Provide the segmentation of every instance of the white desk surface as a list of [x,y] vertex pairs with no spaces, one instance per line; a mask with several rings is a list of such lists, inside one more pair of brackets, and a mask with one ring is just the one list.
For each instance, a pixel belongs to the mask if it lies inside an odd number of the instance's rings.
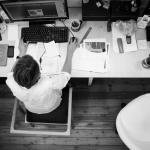
[[[147,57],[148,57],[149,53],[150,53],[150,49],[144,50],[139,50],[135,52],[131,52],[122,54],[118,54],[113,51],[112,46],[112,34],[111,32],[107,32],[107,22],[105,21],[86,21],[84,22],[83,22],[82,26],[79,32],[73,32],[74,34],[79,40],[80,41],[87,30],[91,25],[92,29],[87,38],[106,38],[107,42],[111,43],[110,44],[109,59],[109,65],[110,67],[108,72],[104,73],[100,73],[90,72],[86,71],[72,70],[72,74],[71,72],[72,77],[94,77],[101,78],[105,77],[112,78],[149,78],[150,76],[150,70],[142,68],[141,61]],[[65,23],[69,28],[72,20],[78,18],[78,19],[82,19],[81,13],[81,9],[79,8],[73,8],[69,9],[69,20],[66,20]],[[14,59],[10,58],[8,58],[7,65],[6,67],[0,67],[0,77],[6,77],[7,73],[10,72],[11,69],[14,63]],[[61,50],[60,52],[62,56],[62,66],[65,60],[66,54],[67,43],[61,43],[63,44],[59,44]],[[8,42],[7,39],[7,33],[4,34],[6,35],[2,35],[3,41],[0,42],[0,44],[5,43],[9,43],[9,45],[14,45],[14,42]],[[26,24],[24,23],[19,23],[19,27],[23,26]]]

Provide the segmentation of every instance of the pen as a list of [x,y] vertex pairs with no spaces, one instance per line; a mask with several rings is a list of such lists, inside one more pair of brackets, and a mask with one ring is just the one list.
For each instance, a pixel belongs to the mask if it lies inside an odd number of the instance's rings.
[[[109,44],[107,44],[107,52],[106,50],[107,54],[108,56],[108,52]],[[106,59],[104,63],[104,68],[106,68]]]
[[105,59],[104,66],[104,70],[106,67],[106,61]]
[[107,44],[107,54],[108,56],[108,52],[109,44]]

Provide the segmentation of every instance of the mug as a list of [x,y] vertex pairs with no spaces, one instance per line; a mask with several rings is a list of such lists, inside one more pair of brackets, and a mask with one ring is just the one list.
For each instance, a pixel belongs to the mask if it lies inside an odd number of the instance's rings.
[[80,29],[82,22],[81,20],[75,19],[77,20],[73,20],[71,23],[71,30],[74,32],[78,32]]
[[142,66],[147,69],[150,69],[150,56],[146,58],[142,61]]

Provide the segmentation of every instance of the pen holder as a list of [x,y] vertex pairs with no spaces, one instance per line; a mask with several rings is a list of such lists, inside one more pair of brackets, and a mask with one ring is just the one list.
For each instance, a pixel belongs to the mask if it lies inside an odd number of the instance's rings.
[[146,58],[142,61],[142,66],[147,69],[150,69],[150,56]]
[[81,20],[75,19],[77,20],[73,20],[71,24],[71,30],[74,32],[78,32],[80,30],[82,22],[82,20]]

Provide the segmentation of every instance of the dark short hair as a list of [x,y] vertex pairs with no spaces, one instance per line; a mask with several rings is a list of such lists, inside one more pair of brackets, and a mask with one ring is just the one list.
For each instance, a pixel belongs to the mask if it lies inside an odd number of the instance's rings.
[[32,56],[28,55],[26,55],[24,56],[18,60],[18,61],[13,69],[13,76],[15,81],[21,86],[28,88],[28,89],[32,87],[38,80],[40,75],[40,71],[38,63],[34,60]]

